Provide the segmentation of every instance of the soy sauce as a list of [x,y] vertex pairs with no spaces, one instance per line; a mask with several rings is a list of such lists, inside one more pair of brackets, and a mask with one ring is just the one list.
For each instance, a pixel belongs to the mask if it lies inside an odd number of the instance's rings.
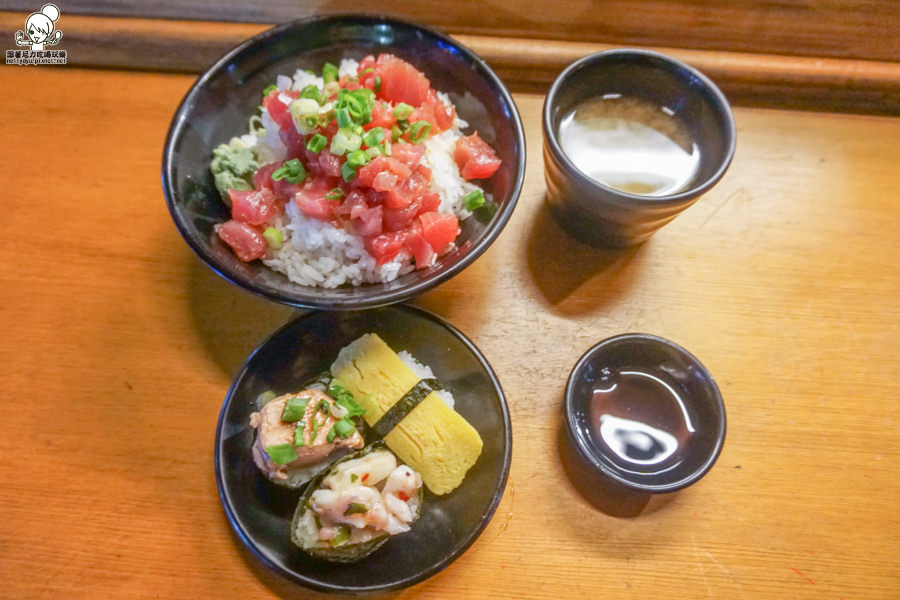
[[640,99],[610,94],[584,100],[560,122],[559,135],[561,147],[578,169],[599,183],[629,193],[656,197],[674,194],[687,189],[699,169],[700,150],[688,135],[687,130],[671,110]]
[[678,386],[665,373],[640,369],[621,369],[613,371],[604,368],[592,394],[589,412],[591,433],[595,444],[620,467],[639,473],[656,473],[678,464],[695,430]]

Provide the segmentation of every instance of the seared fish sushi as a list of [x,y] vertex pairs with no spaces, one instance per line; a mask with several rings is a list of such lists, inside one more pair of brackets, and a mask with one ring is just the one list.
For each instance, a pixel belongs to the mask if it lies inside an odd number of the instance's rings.
[[309,388],[296,393],[286,394],[268,401],[259,411],[251,414],[250,424],[256,431],[256,439],[252,447],[252,455],[255,463],[269,480],[293,488],[301,486],[329,464],[350,450],[362,448],[365,442],[352,419],[363,412],[347,393],[337,394],[338,399],[320,390]]
[[399,464],[393,453],[379,441],[362,450],[344,457],[314,479],[304,492],[292,521],[291,538],[294,543],[310,555],[333,562],[354,562],[374,552],[392,536],[407,532],[420,514],[423,494],[421,476],[408,465]]

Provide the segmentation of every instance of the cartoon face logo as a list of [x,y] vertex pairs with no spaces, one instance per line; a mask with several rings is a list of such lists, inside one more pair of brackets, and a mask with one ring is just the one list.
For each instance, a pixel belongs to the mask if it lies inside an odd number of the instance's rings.
[[27,19],[25,25],[25,31],[20,30],[16,32],[16,45],[30,45],[32,51],[42,51],[45,45],[56,45],[62,37],[62,31],[55,31],[54,22],[60,17],[60,10],[53,4],[47,4],[42,7],[40,12],[32,13]]

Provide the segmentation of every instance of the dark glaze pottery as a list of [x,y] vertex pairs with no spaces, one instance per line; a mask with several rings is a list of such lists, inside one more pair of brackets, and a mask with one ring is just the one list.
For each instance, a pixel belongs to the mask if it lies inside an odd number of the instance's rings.
[[[736,141],[735,125],[727,99],[712,81],[694,68],[660,53],[644,50],[622,49],[602,52],[585,57],[568,66],[555,81],[545,99],[543,110],[543,152],[548,203],[560,222],[578,239],[597,246],[624,247],[642,242],[692,204],[724,175],[732,159]],[[605,94],[617,94],[647,101],[671,111],[700,149],[700,166],[687,188],[675,194],[656,197],[623,192],[599,183],[578,169],[561,147],[558,135],[560,123],[581,101]]]
[[[256,294],[278,302],[299,307],[335,310],[352,310],[382,306],[409,299],[445,281],[462,271],[484,252],[498,236],[512,214],[522,187],[525,164],[525,144],[522,124],[514,102],[502,82],[480,57],[448,36],[428,28],[380,16],[345,15],[303,19],[275,27],[240,44],[200,76],[175,113],[164,148],[162,182],[169,210],[179,232],[199,258],[224,278]],[[263,89],[274,82],[278,74],[292,75],[299,68],[319,70],[327,60],[337,64],[343,58],[363,59],[368,54],[391,53],[412,63],[428,77],[434,89],[448,93],[460,117],[469,123],[463,134],[475,131],[494,148],[503,165],[491,178],[480,183],[500,207],[486,223],[473,216],[460,223],[462,230],[454,249],[429,268],[413,271],[388,283],[326,289],[298,285],[257,261],[244,263],[214,234],[214,226],[230,218],[230,211],[217,194],[209,170],[212,149],[247,130],[248,119],[257,111]]]

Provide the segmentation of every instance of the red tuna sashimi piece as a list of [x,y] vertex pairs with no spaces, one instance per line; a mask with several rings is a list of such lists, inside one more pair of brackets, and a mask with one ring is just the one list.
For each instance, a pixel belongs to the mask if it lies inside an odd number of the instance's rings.
[[457,141],[454,153],[454,159],[458,166],[462,177],[468,180],[473,179],[481,179],[489,177],[499,168],[501,161],[496,155],[491,147],[479,137],[477,132],[461,138]]
[[404,247],[404,243],[407,235],[406,231],[396,231],[383,233],[372,237],[367,237],[363,238],[366,249],[375,259],[377,264],[384,264],[397,256]]
[[422,235],[435,250],[439,254],[446,252],[459,234],[459,226],[458,219],[454,214],[435,212],[428,212],[419,215],[417,218],[418,223],[421,227]]
[[403,102],[417,108],[427,99],[427,93],[430,88],[430,83],[426,76],[409,63],[392,55],[383,54],[377,58],[373,73],[375,78],[380,77],[381,87],[376,93],[379,97],[395,103]]
[[267,249],[267,244],[259,228],[242,222],[236,221],[232,219],[215,227],[215,231],[223,241],[231,247],[240,260],[247,262],[263,257]]
[[274,194],[269,188],[248,191],[229,190],[229,195],[232,205],[231,209],[232,219],[238,221],[253,225],[262,225],[276,216],[280,210]]

